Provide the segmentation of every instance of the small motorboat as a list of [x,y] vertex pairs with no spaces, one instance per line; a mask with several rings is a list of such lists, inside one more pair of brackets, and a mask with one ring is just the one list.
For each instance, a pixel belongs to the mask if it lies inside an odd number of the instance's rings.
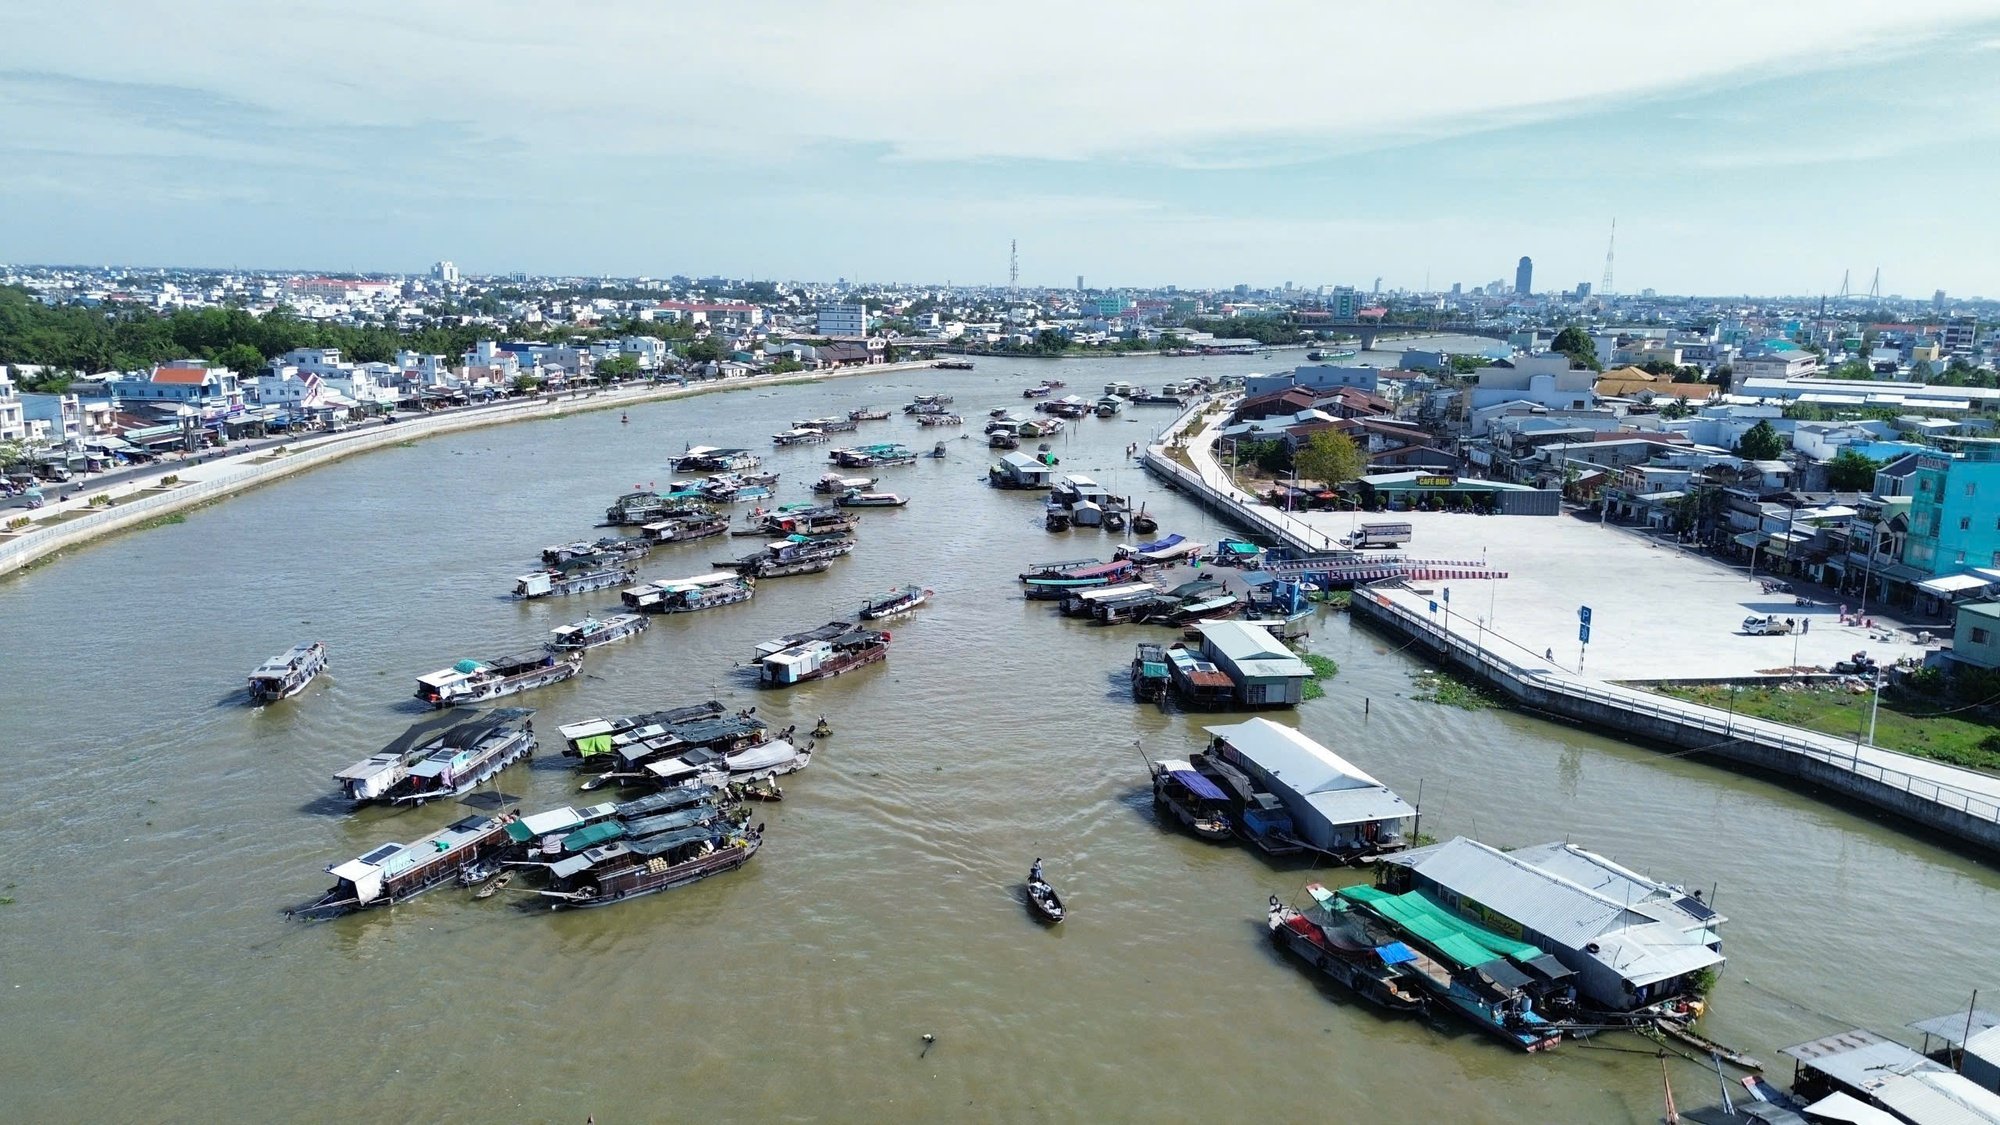
[[1143,506],[1139,512],[1133,515],[1131,519],[1131,527],[1134,532],[1145,534],[1150,534],[1158,531],[1158,522],[1148,514]]
[[1057,891],[1041,874],[1039,859],[1031,871],[1027,886],[1027,900],[1029,907],[1039,919],[1051,924],[1061,923],[1065,917],[1065,908]]
[[775,779],[766,778],[746,784],[741,787],[741,794],[744,799],[766,802],[777,802],[783,800],[783,792]]
[[474,895],[475,899],[488,899],[508,887],[513,877],[512,871],[501,874],[482,885]]
[[900,507],[908,504],[908,499],[895,493],[877,492],[866,492],[856,489],[850,489],[836,498],[836,504],[841,507]]

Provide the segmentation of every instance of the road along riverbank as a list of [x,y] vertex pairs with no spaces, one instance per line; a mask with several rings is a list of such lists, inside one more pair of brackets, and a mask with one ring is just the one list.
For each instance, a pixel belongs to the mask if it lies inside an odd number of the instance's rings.
[[[1939,835],[1988,855],[2000,855],[2000,777],[1845,739],[1629,688],[1556,663],[1552,647],[1543,654],[1498,630],[1490,601],[1476,593],[1454,612],[1439,586],[1392,582],[1356,591],[1350,609],[1357,619],[1406,642],[1410,651],[1495,688],[1520,708],[1621,738],[1657,745],[1783,779],[1890,814],[1899,826]],[[1629,606],[1616,616],[1622,648],[1614,658],[1595,658],[1624,679],[1650,679],[1685,675],[1687,661],[1706,662],[1713,674],[1753,676],[1756,664],[1782,663],[1782,657],[1747,652],[1756,638],[1710,637],[1689,625],[1696,593],[1665,609],[1675,582],[1702,583],[1714,580],[1709,563],[1668,555],[1632,561],[1608,557],[1618,542],[1605,540],[1603,566],[1566,569],[1559,580],[1566,614],[1570,597],[1599,606],[1619,604],[1616,589],[1638,587],[1658,604],[1655,613]],[[1213,458],[1214,432],[1227,416],[1226,401],[1192,406],[1145,452],[1145,467],[1186,496],[1251,531],[1298,551],[1326,550],[1345,515],[1278,512],[1235,486]],[[1527,520],[1548,536],[1568,530],[1542,517],[1439,516],[1421,522],[1420,535],[1441,519],[1473,521],[1502,551],[1485,559],[1504,572],[1523,572],[1522,559],[1507,556],[1509,521]],[[1687,567],[1689,574],[1635,581],[1634,566]],[[1521,631],[1514,623],[1548,607],[1508,606],[1509,633]],[[1835,633],[1814,640],[1844,654],[1852,639]],[[1725,618],[1741,609],[1702,592],[1697,600],[1717,601]],[[1542,602],[1556,595],[1539,588]]]
[[[936,361],[925,361],[855,367],[793,375],[690,383],[682,385],[651,384],[553,397],[512,398],[486,406],[406,418],[393,424],[373,424],[349,431],[311,436],[276,448],[215,457],[196,462],[160,463],[156,471],[101,489],[91,488],[86,481],[78,492],[34,514],[28,527],[0,533],[0,577],[67,549],[274,481],[369,451],[408,444],[423,438],[500,424],[551,419],[663,400],[754,388],[764,389],[866,375],[935,368]],[[92,502],[107,497],[110,506]]]

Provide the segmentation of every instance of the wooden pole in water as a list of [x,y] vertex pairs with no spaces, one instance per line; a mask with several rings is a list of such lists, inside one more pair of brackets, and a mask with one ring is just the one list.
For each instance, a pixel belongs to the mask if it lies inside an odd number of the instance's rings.
[[1666,1109],[1665,1120],[1668,1125],[1679,1125],[1680,1119],[1676,1107],[1670,1079],[1666,1066],[1666,1054],[1660,1053],[1659,1059],[1662,1070]]
[[1971,1036],[1978,991],[1974,988],[1968,1007],[1966,1029],[1962,1038],[1960,1048],[1954,1068],[1955,1071],[1962,1072],[1962,1066],[1966,1044]]

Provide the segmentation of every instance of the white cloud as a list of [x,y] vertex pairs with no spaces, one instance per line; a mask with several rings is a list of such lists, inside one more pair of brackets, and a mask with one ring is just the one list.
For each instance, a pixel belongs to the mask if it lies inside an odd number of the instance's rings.
[[[693,6],[617,0],[582,7],[516,0],[460,0],[426,5],[222,0],[200,5],[46,5],[15,12],[0,67],[39,71],[53,59],[78,78],[186,87],[271,111],[278,123],[373,129],[448,121],[498,151],[543,150],[581,161],[635,154],[784,158],[788,150],[826,143],[861,145],[905,161],[1118,158],[1193,168],[1253,168],[1324,153],[1326,147],[1458,131],[1470,124],[1535,117],[1622,98],[1826,63],[1843,54],[1915,47],[1948,28],[1994,15],[1984,0],[1919,0],[1888,7],[1864,0],[1743,4],[1735,0],[1686,0],[1672,9],[1566,0],[1523,6],[1461,0],[1408,4],[1118,2],[996,5],[783,2]],[[90,52],[67,49],[87,34]]]

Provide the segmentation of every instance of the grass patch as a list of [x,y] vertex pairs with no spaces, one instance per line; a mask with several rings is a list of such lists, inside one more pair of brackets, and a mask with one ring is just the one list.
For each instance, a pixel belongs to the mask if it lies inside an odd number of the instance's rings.
[[1322,682],[1338,674],[1339,669],[1337,663],[1330,658],[1318,654],[1302,653],[1299,658],[1312,670],[1313,676],[1303,683],[1302,700],[1309,701],[1324,697],[1326,692]]
[[138,525],[141,530],[181,524],[186,522],[185,514],[177,512],[153,518]]
[[1496,706],[1498,702],[1495,698],[1473,685],[1443,672],[1426,670],[1415,674],[1416,690],[1412,697],[1415,701],[1435,703],[1471,711],[1482,710]]
[[[1872,693],[1853,693],[1839,687],[1768,687],[1731,689],[1727,684],[1653,686],[1648,690],[1720,709],[1796,726],[1850,740],[1865,736],[1873,699]],[[2000,727],[1965,717],[1968,713],[1940,715],[1951,704],[1912,698],[1885,690],[1876,719],[1875,746],[1965,767],[2000,771]]]

